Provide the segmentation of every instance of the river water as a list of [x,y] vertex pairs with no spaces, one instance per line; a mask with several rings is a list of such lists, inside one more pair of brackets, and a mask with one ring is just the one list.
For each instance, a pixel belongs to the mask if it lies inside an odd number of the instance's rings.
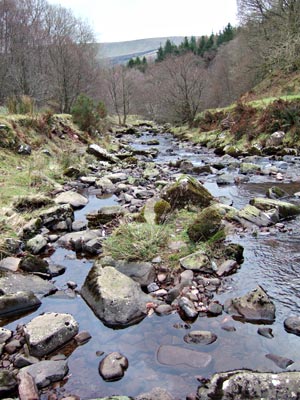
[[[185,343],[183,338],[187,331],[186,326],[177,313],[167,316],[159,317],[154,314],[138,324],[122,330],[115,330],[105,327],[81,298],[79,294],[70,297],[63,291],[67,288],[66,281],[73,280],[81,287],[93,261],[84,257],[78,257],[72,250],[57,248],[51,257],[51,261],[66,266],[66,271],[62,276],[55,278],[54,282],[61,291],[54,295],[43,299],[42,305],[37,311],[17,320],[3,323],[8,329],[15,329],[16,325],[25,323],[43,312],[70,312],[80,324],[80,330],[88,330],[93,338],[86,344],[75,349],[70,348],[68,362],[70,370],[68,377],[57,391],[61,397],[70,394],[79,395],[81,400],[118,394],[133,396],[149,391],[155,387],[161,387],[167,390],[177,399],[184,399],[188,393],[195,393],[199,384],[196,378],[200,375],[209,376],[215,372],[241,368],[247,368],[262,371],[282,371],[273,362],[264,356],[269,353],[289,358],[295,361],[288,370],[300,370],[300,337],[286,333],[283,327],[283,320],[288,316],[300,314],[300,219],[286,222],[286,232],[259,233],[254,235],[242,231],[229,239],[244,246],[244,254],[245,260],[241,268],[236,274],[224,279],[223,291],[214,297],[222,303],[228,298],[244,294],[253,289],[259,284],[266,290],[276,305],[276,320],[272,325],[274,339],[269,339],[257,334],[258,325],[232,320],[226,313],[214,318],[200,317],[192,324],[192,330],[212,330],[218,337],[217,341],[209,346],[197,346]],[[241,185],[219,186],[215,183],[216,176],[210,175],[206,177],[199,177],[214,196],[227,196],[236,208],[240,208],[249,202],[250,198],[259,195],[264,195],[268,187],[274,186],[274,178],[255,176],[249,183]],[[155,162],[163,163],[183,158],[192,161],[194,165],[220,161],[210,150],[195,148],[187,144],[181,145],[170,135],[166,134],[158,136],[160,143],[158,147],[160,152]],[[172,367],[160,364],[157,359],[157,351],[161,345],[174,345],[212,354],[213,361],[207,370],[198,370],[182,364]],[[118,350],[129,359],[129,367],[123,379],[117,382],[105,383],[98,372],[98,366],[101,359],[99,352],[107,353]],[[86,213],[106,205],[116,204],[116,197],[108,197],[100,199],[92,195],[87,206],[74,214],[77,220],[84,220]],[[299,183],[281,184],[291,195],[300,190]],[[146,133],[132,144],[138,148],[146,148],[140,142],[154,138]],[[298,175],[298,164],[289,164],[291,175]],[[229,332],[222,329],[225,321],[237,330]],[[264,163],[271,162],[265,158]]]

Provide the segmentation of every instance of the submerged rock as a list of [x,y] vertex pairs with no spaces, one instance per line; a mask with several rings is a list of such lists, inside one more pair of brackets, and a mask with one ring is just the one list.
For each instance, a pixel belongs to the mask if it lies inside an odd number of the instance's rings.
[[271,360],[279,367],[283,369],[287,368],[289,366],[294,363],[294,361],[290,359],[280,356],[272,354],[266,354],[266,356],[265,357]]
[[110,327],[122,328],[138,322],[144,318],[147,314],[147,303],[154,300],[142,292],[139,284],[110,266],[103,268],[101,265],[95,264],[90,271],[81,290],[81,294],[85,301],[88,303],[95,313],[102,321],[106,325]]
[[192,331],[185,335],[183,340],[187,343],[197,344],[208,345],[215,342],[217,339],[217,335],[212,332],[208,331]]
[[78,332],[78,324],[73,317],[69,314],[46,313],[35,318],[24,327],[25,338],[29,347],[30,354],[37,357],[41,357],[50,353],[63,345],[73,338]]
[[197,351],[177,346],[165,345],[161,345],[158,350],[157,355],[157,359],[160,364],[167,365],[171,366],[184,365],[198,369],[203,369],[207,368],[210,364],[212,360],[212,356],[210,354]]
[[262,287],[258,286],[257,288],[243,296],[230,299],[225,302],[224,308],[226,312],[238,318],[240,318],[250,322],[273,322],[275,319],[275,307],[274,303],[270,300],[267,294]]
[[128,361],[126,357],[121,354],[117,352],[113,352],[108,355],[100,362],[99,367],[99,372],[102,377],[105,381],[116,381],[121,379],[124,375],[124,374],[128,367]]
[[1,274],[0,279],[0,291],[4,294],[13,294],[16,292],[21,291],[32,292],[37,295],[47,295],[56,291],[56,287],[51,283],[44,280],[37,276],[31,275],[25,275],[18,273],[15,274],[7,272]]
[[199,399],[204,400],[218,399],[219,400],[259,400],[263,399],[274,400],[280,399],[289,400],[294,400],[300,397],[300,388],[299,386],[300,372],[268,373],[254,372],[243,370],[238,370],[222,373],[218,373],[214,375],[208,384],[199,388],[198,393]]
[[173,396],[168,392],[164,389],[160,388],[155,388],[151,390],[151,392],[141,394],[135,397],[135,400],[174,400]]

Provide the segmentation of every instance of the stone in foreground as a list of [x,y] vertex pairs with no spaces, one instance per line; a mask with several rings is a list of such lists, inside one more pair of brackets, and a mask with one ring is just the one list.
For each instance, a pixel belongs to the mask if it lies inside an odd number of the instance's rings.
[[187,349],[177,346],[163,345],[159,347],[157,354],[157,359],[160,364],[172,366],[183,365],[199,369],[204,369],[208,367],[212,360],[212,356],[210,354]]
[[124,375],[124,374],[128,367],[128,361],[126,357],[121,354],[117,352],[113,352],[108,355],[100,362],[99,367],[99,372],[102,377],[105,381],[116,381],[121,379]]
[[29,347],[30,354],[37,357],[42,357],[50,353],[63,345],[73,338],[78,332],[78,324],[73,317],[69,314],[46,313],[35,318],[27,324],[25,325],[24,330],[26,340]]
[[95,263],[88,275],[81,290],[81,294],[84,299],[90,306],[95,313],[102,321],[106,325],[110,327],[122,328],[136,323],[143,319],[147,314],[147,302],[153,302],[152,297],[148,296],[142,292],[139,284],[110,266],[103,268],[99,264]]
[[30,374],[33,378],[38,388],[43,388],[49,386],[53,382],[59,381],[63,379],[68,372],[68,368],[67,361],[63,360],[61,361],[57,361],[45,360],[35,364],[22,368],[19,373],[18,378],[22,380],[22,374],[26,373]]
[[9,371],[2,369],[0,369],[0,394],[1,398],[5,398],[10,392],[14,391],[17,387],[17,381],[13,373]]
[[243,319],[250,322],[261,322],[270,323],[275,320],[275,305],[270,299],[267,294],[261,286],[257,286],[257,288],[243,296],[230,299],[225,302],[224,308],[226,312],[232,315],[237,318]]
[[209,384],[206,385],[199,388],[198,393],[199,399],[204,400],[218,399],[219,400],[259,400],[263,399],[274,400],[280,399],[289,400],[294,400],[299,398],[300,394],[300,388],[299,384],[300,376],[300,372],[266,373],[253,372],[244,370],[237,370],[228,372],[215,374],[212,378]]

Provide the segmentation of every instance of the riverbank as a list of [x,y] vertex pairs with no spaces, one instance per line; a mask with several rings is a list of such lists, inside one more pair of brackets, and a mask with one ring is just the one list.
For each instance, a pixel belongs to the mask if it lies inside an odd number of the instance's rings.
[[[293,363],[298,370],[298,363],[289,352],[290,345],[297,346],[297,336],[285,333],[283,324],[289,310],[278,306],[282,300],[277,297],[278,286],[270,287],[272,296],[257,291],[270,313],[266,315],[265,308],[244,309],[243,300],[234,300],[237,307],[232,313],[224,300],[242,298],[247,292],[253,301],[252,291],[266,279],[261,275],[256,279],[249,246],[264,241],[291,238],[293,223],[284,219],[298,213],[296,192],[299,164],[297,158],[274,159],[263,157],[238,159],[214,155],[213,150],[177,141],[160,127],[143,125],[116,131],[109,141],[114,150],[109,152],[95,144],[87,146],[80,156],[88,157],[89,166],[51,191],[46,208],[44,200],[36,203],[34,214],[30,212],[30,222],[17,241],[9,241],[16,245],[14,257],[19,271],[15,272],[20,279],[22,269],[34,284],[30,288],[41,302],[37,311],[14,322],[5,320],[5,326],[15,334],[5,345],[1,363],[3,368],[16,374],[19,370],[14,360],[32,349],[28,334],[28,324],[43,312],[72,313],[81,330],[89,332],[91,337],[80,347],[72,338],[72,346],[61,348],[61,342],[58,347],[73,377],[60,381],[61,391],[55,383],[40,391],[41,398],[64,398],[66,393],[87,398],[123,393],[133,396],[160,386],[172,394],[161,393],[159,398],[185,398],[190,391],[196,397],[197,386],[213,373],[230,368],[248,368],[278,371]],[[121,358],[121,380],[111,383],[98,375],[99,364],[112,352],[118,352],[126,357],[129,364]],[[288,205],[275,199],[249,205],[250,197],[264,197],[267,189],[278,185],[287,191],[282,196],[293,203]],[[275,339],[257,335],[257,326],[245,322],[250,320],[272,326]],[[51,296],[44,297],[38,292],[36,279],[46,277],[54,282],[45,290]],[[33,202],[33,197],[15,205],[13,211],[22,214]],[[231,242],[244,237],[246,257],[243,265],[241,247],[232,247]],[[254,276],[241,284],[237,277],[245,270],[245,266]],[[49,353],[37,357],[58,361],[52,347]],[[37,261],[43,259],[49,264],[27,263],[30,252]],[[99,292],[102,303],[92,300],[91,287]],[[20,342],[10,354],[6,348],[13,341]],[[113,278],[104,282],[101,278],[103,270]],[[119,289],[103,296],[118,281]],[[108,197],[114,207],[102,208]],[[120,287],[129,287],[133,285],[127,294],[121,293]],[[121,315],[116,318],[116,309],[110,308],[114,301]],[[130,298],[130,306],[121,303],[123,297]],[[88,381],[91,393],[85,393]],[[50,323],[46,331],[53,331]],[[271,309],[276,304],[276,315]],[[105,376],[102,365],[100,374]],[[275,352],[280,346],[281,354]],[[124,271],[129,275],[125,280]]]

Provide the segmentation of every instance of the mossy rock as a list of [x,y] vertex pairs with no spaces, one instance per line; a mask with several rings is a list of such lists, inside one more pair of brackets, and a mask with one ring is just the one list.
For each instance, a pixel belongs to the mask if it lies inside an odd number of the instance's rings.
[[185,207],[189,205],[194,205],[200,208],[206,207],[210,205],[213,197],[210,193],[200,182],[193,178],[189,176],[184,176],[174,183],[169,185],[164,188],[161,194],[161,198],[166,201],[171,205],[172,209],[180,209]]
[[171,206],[170,203],[162,199],[160,199],[155,203],[154,207],[155,217],[155,222],[158,224],[162,223],[165,221],[168,214],[171,210]]
[[260,171],[261,170],[260,166],[257,165],[252,163],[241,163],[240,168],[240,173],[243,174],[247,174],[256,173]]
[[278,199],[288,195],[289,194],[282,189],[276,186],[273,186],[267,190],[266,196],[271,199]]
[[15,149],[20,145],[20,141],[17,135],[9,126],[2,124],[0,126],[0,148],[2,148],[11,149],[11,150]]
[[194,242],[202,241],[206,241],[215,235],[221,229],[222,223],[222,216],[220,212],[213,206],[206,208],[200,212],[194,221],[189,227],[187,232],[190,239]]
[[71,166],[67,168],[66,168],[63,173],[63,175],[69,177],[73,178],[77,178],[80,177],[81,173],[81,172],[77,167]]
[[14,200],[13,205],[14,209],[18,212],[31,212],[35,210],[42,209],[40,208],[51,206],[55,204],[53,200],[50,198],[46,196],[38,194],[39,195],[31,195],[19,197]]
[[291,203],[278,200],[274,199],[256,198],[250,200],[250,204],[261,210],[266,211],[273,209],[277,209],[279,213],[279,218],[284,219],[289,218],[300,214],[300,206]]

